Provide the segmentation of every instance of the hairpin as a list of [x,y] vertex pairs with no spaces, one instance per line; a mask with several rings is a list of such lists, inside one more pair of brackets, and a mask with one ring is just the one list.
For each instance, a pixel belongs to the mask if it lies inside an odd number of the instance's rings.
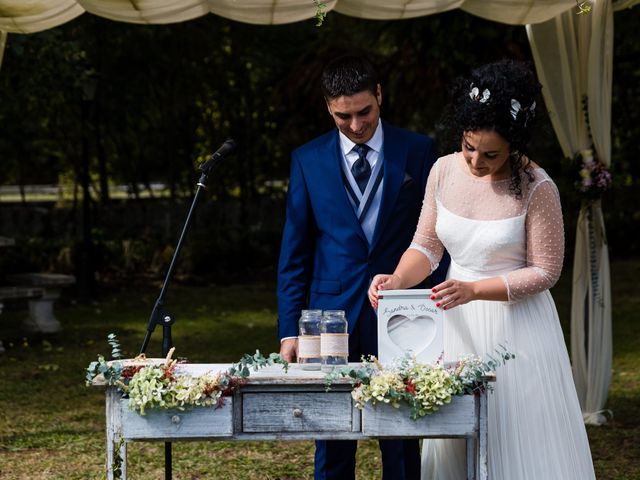
[[522,107],[520,103],[515,99],[511,99],[511,106],[510,113],[515,121],[519,112],[521,111],[525,112],[526,115],[524,125],[525,127],[528,119],[535,116],[535,111],[536,103],[537,102],[533,101],[530,107]]
[[469,93],[469,95],[472,100],[479,101],[479,102],[484,104],[485,103],[489,100],[490,96],[490,92],[489,90],[485,88],[482,93],[482,96],[480,96],[480,92],[478,87],[475,87],[473,83],[472,82],[471,87],[472,87]]

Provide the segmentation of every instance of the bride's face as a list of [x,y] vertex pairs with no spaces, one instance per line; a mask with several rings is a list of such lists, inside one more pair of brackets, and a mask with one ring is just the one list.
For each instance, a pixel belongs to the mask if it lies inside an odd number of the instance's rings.
[[482,130],[477,131],[468,131],[463,133],[462,144],[462,153],[471,174],[478,177],[486,177],[491,180],[497,180],[510,177],[510,166],[509,162],[510,146],[508,142],[500,135],[494,131]]

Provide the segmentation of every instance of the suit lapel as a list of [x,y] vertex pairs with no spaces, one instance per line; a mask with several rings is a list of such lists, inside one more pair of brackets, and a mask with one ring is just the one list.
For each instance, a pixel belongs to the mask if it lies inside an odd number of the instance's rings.
[[383,121],[383,128],[384,136],[383,145],[384,179],[382,197],[377,221],[370,250],[371,251],[375,248],[380,236],[386,225],[394,208],[403,181],[406,168],[407,156],[407,147],[406,143],[402,141],[396,130]]
[[[324,183],[331,195],[336,201],[335,208],[343,215],[366,244],[368,243],[366,237],[352,205],[348,197],[345,187],[342,172],[342,152],[339,143],[338,131],[336,130],[331,139],[318,149],[318,165],[327,164],[328,174]],[[324,174],[320,171],[317,181],[323,181]]]

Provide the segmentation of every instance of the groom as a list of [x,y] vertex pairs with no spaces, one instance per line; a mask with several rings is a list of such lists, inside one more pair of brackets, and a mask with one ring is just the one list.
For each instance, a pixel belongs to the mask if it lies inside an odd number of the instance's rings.
[[[394,127],[379,119],[383,93],[372,65],[361,57],[345,56],[329,62],[322,74],[321,85],[328,110],[337,128],[309,142],[293,152],[284,229],[278,271],[278,327],[281,344],[280,354],[288,361],[294,361],[297,354],[298,320],[302,309],[345,309],[349,327],[349,361],[360,361],[362,355],[377,354],[377,314],[368,303],[366,292],[373,276],[381,272],[393,271],[405,249],[409,246],[418,221],[428,173],[436,158],[433,141],[427,137]],[[315,480],[355,478],[356,441],[316,441]],[[380,440],[384,479],[419,479],[420,460],[418,440]]]

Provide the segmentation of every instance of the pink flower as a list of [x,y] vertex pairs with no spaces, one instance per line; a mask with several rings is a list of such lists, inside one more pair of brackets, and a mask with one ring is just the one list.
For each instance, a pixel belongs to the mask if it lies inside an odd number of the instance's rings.
[[585,195],[590,198],[599,198],[601,194],[609,188],[611,184],[612,178],[605,165],[595,158],[591,149],[586,149],[577,153],[575,158],[578,163],[578,179],[576,182],[576,188]]

